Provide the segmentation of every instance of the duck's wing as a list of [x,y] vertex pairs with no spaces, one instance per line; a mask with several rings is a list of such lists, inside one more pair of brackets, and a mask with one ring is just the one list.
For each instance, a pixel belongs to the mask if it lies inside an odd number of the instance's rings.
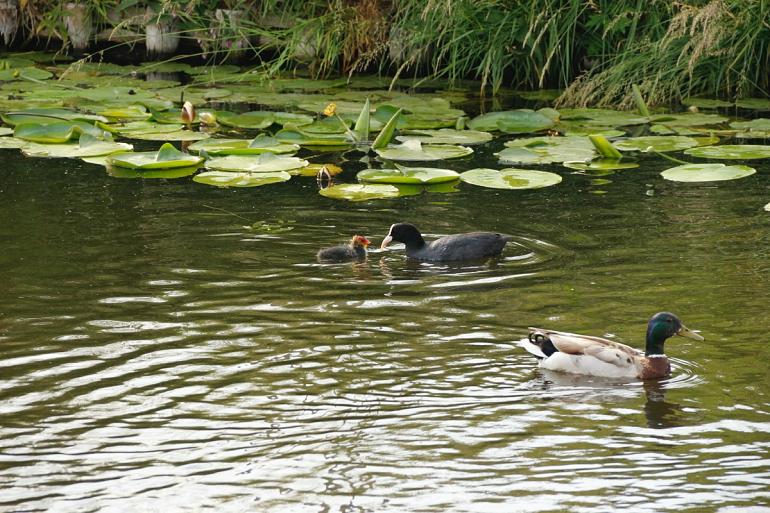
[[594,357],[604,362],[623,367],[633,365],[638,358],[643,356],[642,352],[624,344],[598,337],[534,328],[530,328],[532,336],[536,340],[539,335],[550,341],[554,348],[560,352],[573,355],[585,355]]

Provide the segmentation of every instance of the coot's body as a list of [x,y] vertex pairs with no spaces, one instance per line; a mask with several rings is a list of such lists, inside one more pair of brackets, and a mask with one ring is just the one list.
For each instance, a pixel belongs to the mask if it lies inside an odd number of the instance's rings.
[[389,233],[383,241],[381,247],[384,248],[392,241],[405,243],[407,257],[427,261],[446,261],[477,260],[489,258],[500,254],[510,237],[501,234],[492,232],[473,232],[446,236],[430,242],[426,242],[417,228],[413,225],[406,223],[398,223],[391,226]]
[[357,235],[351,239],[350,244],[325,248],[318,251],[317,256],[318,260],[325,263],[338,263],[366,259],[367,253],[366,248],[371,242],[364,237]]

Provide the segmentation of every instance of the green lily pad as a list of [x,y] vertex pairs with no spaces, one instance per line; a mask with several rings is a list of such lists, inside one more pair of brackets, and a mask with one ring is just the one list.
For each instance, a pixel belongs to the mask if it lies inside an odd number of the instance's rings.
[[629,126],[645,124],[649,122],[648,118],[629,111],[616,111],[608,109],[578,108],[574,109],[560,109],[560,122],[569,121],[579,121],[581,125],[586,126],[591,125],[605,127],[612,127]]
[[464,182],[483,187],[501,189],[533,189],[546,187],[558,184],[562,181],[562,177],[558,174],[542,171],[510,168],[506,168],[499,171],[494,169],[482,168],[476,168],[460,174],[460,179]]
[[132,106],[120,107],[109,107],[98,111],[98,114],[109,119],[111,122],[122,121],[144,120],[148,119],[152,116],[143,105],[130,105]]
[[398,169],[368,169],[361,171],[357,174],[357,178],[361,181],[375,183],[406,184],[423,184],[447,182],[454,181],[459,178],[459,174],[454,171],[446,169],[415,167],[408,167],[398,166]]
[[496,154],[502,164],[541,164],[558,163],[575,160],[592,160],[597,154],[593,145],[588,137],[570,136],[566,137],[550,136],[516,139],[504,143],[507,148]]
[[[182,110],[177,108],[174,109],[160,110],[151,109],[152,119],[159,124],[176,124],[185,123],[182,116]],[[196,111],[194,117],[191,123],[196,124],[200,123],[200,119]]]
[[312,163],[302,168],[290,170],[290,174],[298,176],[307,176],[316,177],[322,168],[325,167],[328,174],[332,176],[339,174],[344,170],[341,167],[333,164]]
[[274,137],[283,143],[296,144],[302,146],[322,146],[345,147],[351,147],[351,142],[346,135],[335,134],[310,133],[288,124],[285,128],[277,132]]
[[740,160],[770,158],[770,145],[718,145],[716,146],[705,146],[693,148],[685,151],[686,154],[698,157],[717,159],[738,159]]
[[409,161],[432,161],[464,157],[473,153],[472,149],[467,147],[454,145],[422,145],[419,140],[409,140],[399,145],[390,145],[383,149],[376,149],[375,152],[381,157],[388,160]]
[[334,134],[341,135],[346,134],[353,121],[342,117],[342,122],[335,116],[319,120],[307,125],[303,125],[302,128],[303,132],[314,134]]
[[530,133],[545,130],[551,128],[556,124],[554,120],[543,112],[526,109],[519,109],[515,110],[494,112],[480,115],[474,118],[468,122],[468,127],[473,130],[484,131],[500,131],[513,134]]
[[25,68],[6,69],[0,70],[0,81],[22,80],[26,79],[45,80],[51,78],[53,74],[45,70],[33,67],[23,67]]
[[284,143],[274,138],[261,134],[252,140],[242,139],[217,139],[213,138],[194,143],[187,149],[197,152],[202,150],[211,155],[245,155],[265,153],[286,154],[291,154],[295,153],[300,149],[299,145],[294,144]]
[[0,137],[0,149],[19,149],[30,143],[24,140],[13,137],[9,137]]
[[665,170],[660,174],[667,180],[682,182],[706,182],[731,180],[743,178],[753,174],[757,171],[749,166],[737,165],[713,164],[687,164]]
[[130,152],[113,155],[107,157],[106,161],[109,165],[134,169],[165,169],[185,167],[190,167],[201,163],[204,159],[201,157],[190,155],[177,150],[170,142],[162,145],[158,151],[146,152]]
[[118,124],[111,124],[105,127],[113,132],[126,137],[130,137],[144,133],[150,133],[175,132],[183,129],[183,125],[160,124],[149,121],[139,120],[141,121],[134,121]]
[[97,139],[87,134],[83,134],[78,143],[48,144],[29,143],[22,147],[22,151],[26,156],[57,158],[74,158],[93,157],[107,155],[119,152],[131,151],[134,147],[130,144],[111,141],[106,141]]
[[587,162],[581,161],[563,162],[563,166],[572,169],[584,171],[606,171],[639,168],[639,163],[627,161],[622,161],[618,159],[601,158]]
[[86,122],[80,121],[57,121],[50,123],[20,123],[16,125],[14,132],[15,137],[29,141],[40,143],[64,143],[73,139],[79,138],[82,134],[88,134],[103,139],[110,134]]
[[217,122],[225,126],[248,129],[263,129],[267,128],[275,122],[275,116],[273,112],[269,111],[255,111],[238,114],[225,111],[216,111],[216,116]]
[[43,124],[61,121],[99,121],[106,122],[109,120],[103,116],[85,114],[75,111],[57,108],[34,108],[18,111],[0,113],[0,116],[5,123],[12,126],[23,123],[36,123]]
[[490,141],[493,137],[491,133],[473,130],[458,130],[446,128],[435,130],[414,130],[402,131],[402,135],[396,137],[397,140],[404,142],[411,140],[418,140],[423,144],[474,145],[481,144]]
[[314,122],[314,117],[305,114],[284,112],[273,112],[274,122],[281,125],[293,124],[295,126],[304,126],[309,125]]
[[526,91],[513,91],[516,95],[524,99],[532,101],[550,101],[554,100],[560,96],[563,91],[559,89],[544,89],[546,90]]
[[688,106],[694,106],[700,108],[708,109],[712,109],[732,107],[735,104],[723,100],[715,99],[692,97],[687,97],[682,100],[682,104]]
[[735,104],[736,106],[744,109],[762,111],[770,111],[770,99],[766,98],[743,98],[736,101]]
[[[105,163],[108,175],[117,178],[142,179],[170,179],[186,177],[192,175],[198,170],[198,166],[185,167],[170,169],[146,170],[117,167],[110,166]],[[87,162],[96,163],[95,159],[82,159]]]
[[720,124],[728,121],[728,118],[717,114],[691,113],[682,113],[680,114],[665,114],[655,115],[651,117],[651,121],[655,123],[663,124],[667,126],[683,126],[687,127],[692,126],[699,126]]
[[0,136],[4,136],[8,135],[13,134],[14,130],[13,128],[5,127],[0,127]]
[[215,157],[207,160],[205,165],[207,169],[232,172],[245,172],[256,173],[286,171],[302,168],[308,165],[308,161],[295,157],[280,156],[270,153],[263,153],[255,155],[231,155],[220,157]]
[[614,141],[614,146],[621,151],[646,151],[650,148],[655,151],[664,152],[679,151],[698,146],[699,142],[694,138],[683,136],[645,136],[641,137],[635,137]]
[[152,141],[200,141],[210,138],[210,134],[203,132],[199,132],[193,130],[179,129],[175,130],[152,132],[135,131],[120,134],[127,138]]
[[238,172],[216,171],[206,171],[195,176],[193,180],[197,182],[220,187],[254,187],[287,181],[291,178],[290,174],[284,171],[260,172]]
[[770,118],[758,118],[748,121],[737,121],[730,123],[730,126],[735,129],[744,130],[770,131]]
[[381,199],[394,198],[401,195],[399,188],[393,185],[381,184],[340,184],[321,189],[318,192],[323,196],[334,199],[342,199],[355,202],[360,201],[366,201],[376,199]]

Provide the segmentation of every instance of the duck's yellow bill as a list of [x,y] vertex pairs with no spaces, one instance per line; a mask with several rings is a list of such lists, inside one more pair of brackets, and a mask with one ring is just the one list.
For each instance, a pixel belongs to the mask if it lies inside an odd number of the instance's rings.
[[687,328],[686,326],[682,325],[678,332],[675,334],[677,335],[695,340],[702,341],[705,339],[701,335],[694,331]]

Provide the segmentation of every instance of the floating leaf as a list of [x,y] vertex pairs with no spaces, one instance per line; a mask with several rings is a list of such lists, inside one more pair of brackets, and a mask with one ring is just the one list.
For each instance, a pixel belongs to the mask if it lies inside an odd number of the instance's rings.
[[490,141],[493,137],[491,133],[473,130],[458,130],[446,128],[435,130],[414,130],[402,131],[402,135],[397,136],[396,139],[402,142],[410,140],[417,140],[424,144],[472,145],[481,144]]
[[145,120],[150,118],[152,116],[143,105],[132,105],[125,107],[109,107],[98,111],[99,115],[110,119],[111,122],[120,121]]
[[743,178],[754,174],[756,170],[750,167],[742,165],[708,164],[687,164],[665,170],[660,174],[667,180],[682,182],[705,182],[731,180]]
[[295,157],[278,156],[271,153],[264,153],[256,155],[231,155],[220,157],[215,157],[207,160],[205,166],[209,169],[221,171],[238,172],[247,172],[256,173],[286,171],[303,168],[308,165],[308,161]]
[[560,175],[548,172],[533,170],[506,168],[499,171],[494,169],[482,168],[476,168],[460,174],[460,179],[464,182],[483,187],[502,189],[533,189],[547,187],[560,183],[563,179]]
[[716,146],[707,146],[692,148],[685,151],[686,154],[698,157],[717,159],[741,159],[739,160],[770,158],[770,145],[718,145]]
[[641,137],[636,137],[619,140],[613,143],[616,148],[622,151],[646,151],[650,148],[655,151],[662,152],[679,151],[694,147],[699,145],[699,141],[691,137],[681,136],[645,136]]
[[26,79],[43,80],[51,78],[54,75],[48,71],[33,67],[23,67],[25,68],[5,69],[0,70],[0,81],[22,80]]
[[409,161],[431,161],[449,159],[463,157],[473,153],[472,149],[464,146],[448,145],[422,145],[419,140],[409,140],[399,145],[390,145],[383,149],[375,149],[376,153],[381,157],[388,160]]
[[[152,108],[151,112],[153,120],[157,123],[162,124],[175,124],[185,123],[182,109],[156,110]],[[191,123],[196,124],[200,123],[200,120],[197,112],[195,112]]]
[[14,130],[13,128],[5,127],[0,127],[0,136],[4,136],[8,135],[13,134]]
[[364,201],[378,199],[394,198],[401,195],[399,188],[393,185],[381,184],[340,184],[318,190],[322,196],[334,199],[342,199],[352,201]]
[[16,125],[14,132],[15,137],[29,141],[40,143],[63,143],[78,138],[83,134],[89,134],[98,138],[105,138],[105,133],[108,137],[109,134],[98,128],[86,122],[80,121],[57,121],[50,123],[20,123]]
[[[192,175],[198,170],[198,166],[185,167],[172,169],[146,170],[125,168],[121,167],[112,167],[105,163],[107,167],[107,173],[111,176],[117,178],[144,179],[171,179],[184,177]],[[82,159],[87,162],[96,163],[95,159]]]
[[80,137],[79,143],[49,144],[28,143],[22,148],[22,152],[28,156],[39,157],[62,158],[76,158],[93,157],[107,155],[119,152],[131,151],[133,147],[131,144],[100,140],[86,134]]
[[0,137],[0,149],[19,149],[30,143],[24,140],[13,137]]
[[224,111],[217,111],[215,114],[218,122],[222,125],[248,129],[264,129],[275,123],[275,117],[273,112],[267,111],[253,111],[240,114]]
[[559,89],[545,89],[547,90],[527,91],[514,91],[514,94],[524,99],[532,101],[550,101],[554,100],[560,96],[563,91]]
[[0,118],[7,124],[13,126],[22,123],[36,123],[43,124],[61,121],[73,121],[77,120],[84,121],[99,121],[106,122],[109,120],[103,116],[85,114],[70,110],[55,108],[32,108],[19,111],[0,113]]
[[564,120],[580,121],[583,126],[592,125],[606,127],[610,127],[629,126],[649,123],[649,118],[627,111],[618,111],[606,109],[579,108],[577,109],[560,109],[560,122],[564,122]]
[[729,124],[734,129],[747,130],[770,131],[770,118],[758,118],[748,121],[736,121]]
[[651,117],[651,121],[669,126],[698,126],[720,124],[728,121],[728,118],[717,114],[691,113],[683,113],[679,114],[665,114],[655,115]]
[[550,117],[544,113],[528,109],[519,109],[515,110],[494,112],[480,115],[474,118],[468,122],[468,127],[473,130],[486,131],[501,131],[514,134],[525,133],[530,133],[545,130],[551,128],[555,125],[555,121]]
[[339,166],[332,164],[328,164],[312,163],[303,168],[295,169],[289,171],[291,175],[308,176],[317,176],[321,169],[322,168],[326,168],[326,172],[327,172],[332,176],[336,175],[342,172],[344,170]]
[[506,148],[497,154],[502,164],[538,164],[559,163],[574,160],[592,160],[596,155],[596,151],[588,137],[569,137],[548,136],[542,137],[515,139],[505,143]]
[[338,134],[309,133],[291,125],[275,133],[275,138],[284,143],[295,144],[302,146],[322,146],[345,147],[350,147],[351,143],[347,136]]
[[284,143],[274,138],[261,134],[252,140],[242,139],[209,139],[197,142],[190,145],[189,150],[197,152],[203,150],[210,155],[245,155],[265,153],[285,154],[289,154],[297,152],[301,148],[295,144]]
[[206,171],[195,176],[193,180],[197,182],[220,187],[255,187],[275,183],[287,181],[291,178],[290,174],[284,171],[262,172],[237,172],[215,171]]
[[694,106],[700,108],[711,109],[731,107],[735,104],[722,100],[705,98],[691,97],[687,97],[682,100],[682,104],[688,106]]
[[195,166],[205,160],[201,157],[193,156],[182,152],[178,150],[170,143],[165,143],[158,151],[146,152],[130,152],[113,155],[107,157],[106,162],[110,165],[135,169],[165,169]]
[[586,171],[605,171],[636,168],[640,167],[638,163],[616,159],[600,158],[589,162],[577,161],[570,162],[568,161],[563,163],[564,166],[571,169]]
[[199,141],[207,139],[211,136],[207,133],[181,129],[171,131],[149,132],[142,132],[136,131],[129,133],[123,133],[124,137],[140,140],[157,141]]
[[770,99],[766,98],[744,98],[736,100],[735,104],[739,107],[745,109],[763,111],[770,111]]
[[360,181],[376,183],[405,184],[423,184],[447,182],[458,180],[459,175],[457,172],[446,169],[415,167],[407,167],[399,166],[398,169],[368,169],[358,172],[357,177]]

